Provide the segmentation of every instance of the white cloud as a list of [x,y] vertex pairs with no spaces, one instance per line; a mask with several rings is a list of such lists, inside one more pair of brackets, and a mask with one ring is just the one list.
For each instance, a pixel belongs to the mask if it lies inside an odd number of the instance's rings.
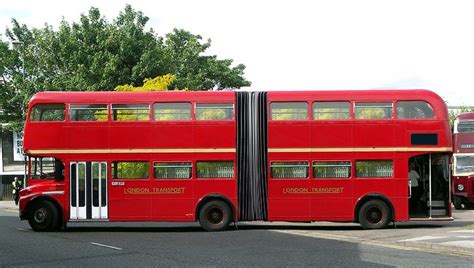
[[45,22],[56,26],[63,16],[68,21],[75,20],[93,4],[111,21],[128,2],[151,18],[148,25],[161,35],[175,28],[183,28],[213,41],[210,52],[246,65],[246,77],[253,82],[252,88],[286,90],[305,89],[346,89],[377,88],[390,86],[403,87],[429,88],[437,92],[452,104],[474,104],[474,82],[472,78],[474,59],[474,36],[471,32],[474,24],[471,1],[410,1],[406,0],[392,1],[369,0],[349,1],[259,1],[243,0],[230,2],[214,0],[202,1],[95,1],[16,1],[3,2],[0,14],[0,25],[9,25],[10,17],[14,15],[20,22],[40,28]]

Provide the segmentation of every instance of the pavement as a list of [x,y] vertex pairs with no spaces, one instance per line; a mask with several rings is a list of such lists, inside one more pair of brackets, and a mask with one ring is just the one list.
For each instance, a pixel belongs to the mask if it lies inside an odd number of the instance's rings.
[[[320,222],[312,223],[265,222],[239,223],[238,229],[263,229],[278,233],[342,241],[360,244],[406,250],[411,250],[445,254],[450,255],[469,257],[474,257],[474,209],[470,210],[454,210],[453,216],[455,221],[449,222],[415,222],[399,223],[386,229],[376,230],[363,230],[359,224],[347,223]],[[14,213],[18,213],[18,208],[13,201],[0,201],[0,211]],[[74,223],[68,226],[75,227]]]

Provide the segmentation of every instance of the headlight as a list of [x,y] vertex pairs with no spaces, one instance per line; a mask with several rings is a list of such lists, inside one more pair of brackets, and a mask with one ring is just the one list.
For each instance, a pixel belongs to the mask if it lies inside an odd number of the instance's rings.
[[459,184],[458,183],[457,188],[459,191],[463,191],[464,189],[464,185],[463,184]]

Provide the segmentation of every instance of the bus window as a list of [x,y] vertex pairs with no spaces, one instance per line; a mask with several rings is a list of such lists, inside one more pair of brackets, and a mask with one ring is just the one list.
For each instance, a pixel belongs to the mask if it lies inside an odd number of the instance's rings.
[[356,177],[369,178],[386,178],[393,177],[393,160],[365,160],[363,161],[356,161]]
[[351,161],[313,161],[313,178],[351,178]]
[[312,106],[313,110],[313,119],[318,120],[344,120],[350,118],[350,102],[314,102]]
[[112,104],[112,121],[146,121],[150,119],[149,112],[149,104]]
[[454,174],[458,175],[469,175],[474,174],[474,155],[467,155],[463,156],[455,156],[455,167]]
[[220,104],[202,104],[196,103],[195,106],[195,115],[197,120],[232,120],[234,111],[234,107],[233,104],[224,103]]
[[64,166],[61,160],[55,158],[49,157],[31,157],[30,166],[30,175],[31,179],[49,179],[64,180]]
[[154,162],[154,178],[159,179],[188,179],[192,177],[192,162]]
[[390,119],[392,116],[393,105],[389,102],[382,102],[378,103],[372,102],[356,102],[354,107],[355,117],[357,119]]
[[234,178],[234,165],[233,161],[211,161],[207,162],[203,161],[198,161],[196,167],[196,172],[197,178]]
[[149,162],[112,162],[112,179],[145,179],[149,178],[149,169],[150,165]]
[[308,178],[309,172],[309,163],[305,161],[301,161],[303,162],[272,162],[271,165],[271,177],[274,178]]
[[65,119],[65,105],[63,104],[38,104],[34,106],[33,105],[30,116],[30,121],[64,121]]
[[474,120],[464,120],[458,122],[456,128],[454,129],[457,129],[457,133],[474,133]]
[[431,105],[424,101],[398,101],[397,104],[397,118],[404,119],[417,119],[430,118],[434,118],[434,113],[432,108]]
[[107,121],[108,117],[108,112],[106,104],[90,104],[80,105],[70,104],[69,107],[69,120],[72,121]]
[[308,120],[308,104],[305,102],[275,102],[270,104],[270,108],[271,120]]
[[155,103],[154,106],[154,119],[157,121],[164,121],[185,120],[191,120],[191,103]]

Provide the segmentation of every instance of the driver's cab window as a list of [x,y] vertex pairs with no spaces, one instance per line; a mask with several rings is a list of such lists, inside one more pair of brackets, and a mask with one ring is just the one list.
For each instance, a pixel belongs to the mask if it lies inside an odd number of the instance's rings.
[[64,180],[64,164],[58,159],[50,157],[31,157],[30,164],[30,177],[33,179],[49,179]]

